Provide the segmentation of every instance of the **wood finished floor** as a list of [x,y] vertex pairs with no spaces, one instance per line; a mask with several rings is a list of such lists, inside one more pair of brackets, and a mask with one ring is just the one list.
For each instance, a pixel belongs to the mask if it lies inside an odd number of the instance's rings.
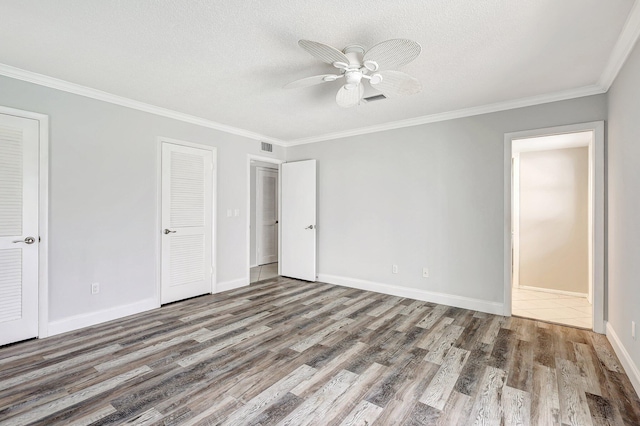
[[0,348],[0,424],[84,425],[88,424],[249,425],[432,425],[527,425],[640,425],[640,402],[606,338],[592,332],[518,318],[509,318],[331,285],[279,278],[221,294],[200,297],[123,319],[39,341],[35,340]]

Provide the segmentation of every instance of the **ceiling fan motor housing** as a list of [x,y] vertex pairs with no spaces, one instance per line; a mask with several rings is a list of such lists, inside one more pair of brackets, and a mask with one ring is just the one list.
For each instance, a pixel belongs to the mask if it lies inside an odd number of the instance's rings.
[[362,79],[363,73],[359,70],[350,70],[345,72],[346,85],[345,85],[348,90],[352,89],[358,86],[360,83]]

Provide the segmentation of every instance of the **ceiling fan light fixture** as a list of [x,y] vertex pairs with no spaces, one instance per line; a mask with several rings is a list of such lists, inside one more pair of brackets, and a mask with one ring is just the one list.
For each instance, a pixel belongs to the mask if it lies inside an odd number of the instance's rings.
[[378,84],[382,82],[383,78],[381,74],[376,73],[371,76],[369,80],[370,80],[370,84],[374,85]]
[[323,80],[326,82],[331,82],[337,80],[337,78],[340,76],[334,75],[328,75],[323,78]]
[[340,69],[344,69],[348,67],[349,65],[349,64],[345,62],[335,61],[337,62],[333,62],[333,66],[336,68]]
[[378,70],[379,68],[379,66],[377,62],[372,60],[365,60],[363,64],[366,69],[372,72],[374,72]]

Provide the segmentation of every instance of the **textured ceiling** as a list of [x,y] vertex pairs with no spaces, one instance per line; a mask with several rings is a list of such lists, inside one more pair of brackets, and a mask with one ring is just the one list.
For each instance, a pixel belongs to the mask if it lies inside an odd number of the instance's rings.
[[[424,0],[408,1],[366,0],[305,2],[294,0],[264,1],[215,0],[111,0],[0,0],[0,63],[287,141],[337,132],[594,85],[601,76],[632,7],[634,0]],[[339,81],[307,88],[286,90],[281,87],[292,80],[335,71],[298,47],[298,39],[320,41],[340,49],[355,42],[367,48],[390,38],[409,38],[422,44],[423,54],[401,69],[419,79],[424,87],[420,94],[342,109],[334,103]],[[368,87],[366,95],[375,93]]]

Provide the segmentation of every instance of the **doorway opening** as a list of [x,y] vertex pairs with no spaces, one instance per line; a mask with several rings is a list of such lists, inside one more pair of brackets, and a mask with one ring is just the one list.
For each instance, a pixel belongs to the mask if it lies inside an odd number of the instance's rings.
[[279,165],[281,161],[263,157],[249,156],[249,189],[248,218],[249,242],[248,246],[249,284],[272,279],[279,276],[279,260],[280,246],[279,241],[280,179]]
[[535,131],[513,133],[505,136],[505,162],[509,175],[505,175],[506,194],[505,215],[509,232],[505,246],[506,273],[505,277],[505,313],[560,324],[603,331],[604,321],[603,303],[604,297],[604,235],[603,122],[597,122]]

